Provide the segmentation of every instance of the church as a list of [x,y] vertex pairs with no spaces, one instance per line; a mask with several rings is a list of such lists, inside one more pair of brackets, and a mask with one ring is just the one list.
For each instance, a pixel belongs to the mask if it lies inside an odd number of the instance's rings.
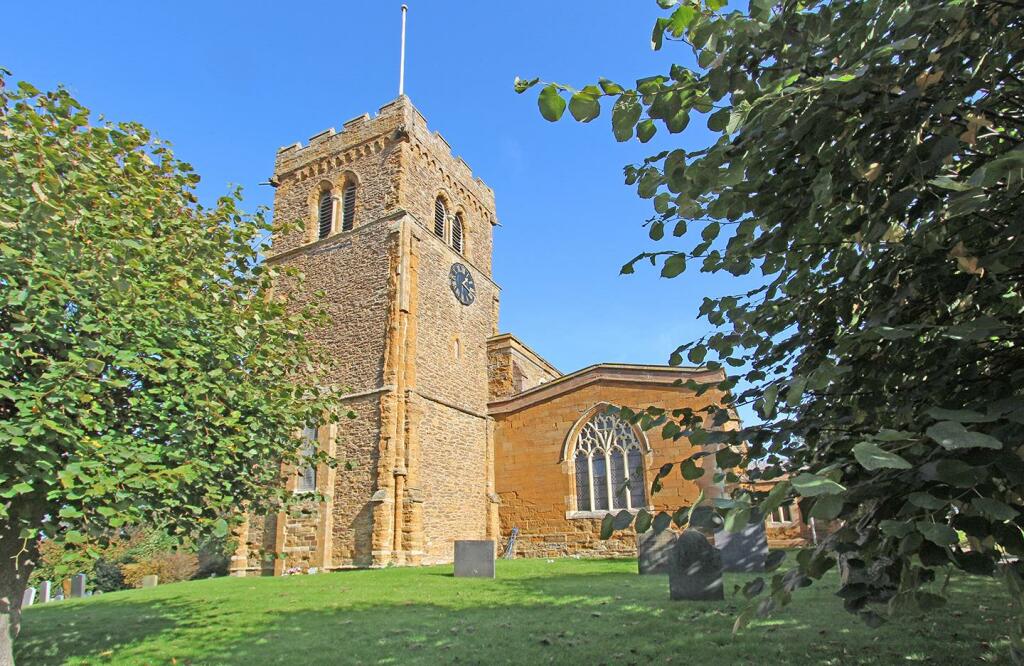
[[231,563],[232,575],[280,574],[290,570],[328,570],[451,562],[456,539],[493,539],[502,550],[516,530],[515,556],[535,557],[628,555],[636,552],[630,530],[601,541],[600,521],[608,512],[673,510],[694,500],[702,489],[711,497],[721,494],[708,473],[695,482],[672,473],[659,493],[650,495],[652,477],[664,463],[680,461],[697,450],[685,440],[662,440],[659,430],[643,431],[607,411],[612,406],[698,409],[719,396],[694,394],[677,380],[721,381],[723,370],[602,363],[564,374],[513,334],[499,332],[500,276],[492,275],[492,247],[498,218],[494,193],[428,124],[407,97],[402,94],[372,117],[363,115],[276,153],[274,219],[302,221],[302,230],[281,232],[273,238],[268,264],[301,270],[302,283],[282,278],[278,286],[303,300],[320,291],[331,323],[310,333],[332,356],[331,385],[347,388],[346,401],[359,418],[304,431],[305,446],[322,449],[342,462],[335,468],[324,465],[288,474],[289,490],[311,498],[280,514],[251,518],[238,534],[239,548]]

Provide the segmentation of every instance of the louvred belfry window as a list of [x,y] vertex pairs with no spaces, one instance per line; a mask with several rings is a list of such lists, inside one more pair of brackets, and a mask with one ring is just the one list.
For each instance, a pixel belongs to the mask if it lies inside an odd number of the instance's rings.
[[322,194],[319,201],[318,210],[318,216],[319,238],[325,238],[330,234],[332,225],[333,207],[331,192],[327,191]]
[[342,231],[348,231],[352,230],[354,223],[354,219],[356,199],[356,185],[350,184],[344,189],[343,203],[342,226]]
[[445,224],[447,216],[447,209],[443,200],[439,196],[435,202],[435,208],[434,231],[435,235],[443,239],[445,235]]
[[455,215],[453,222],[451,243],[454,250],[460,253],[463,253],[463,239],[464,227],[463,218],[461,213]]
[[575,449],[571,458],[574,462],[574,475],[576,487],[576,511],[609,511],[625,509],[638,509],[647,505],[646,498],[641,445],[632,426],[615,414],[597,413],[581,429],[576,439]]

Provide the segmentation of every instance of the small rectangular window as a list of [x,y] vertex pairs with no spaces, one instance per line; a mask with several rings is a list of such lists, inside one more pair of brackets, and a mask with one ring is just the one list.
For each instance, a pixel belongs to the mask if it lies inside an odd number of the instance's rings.
[[305,460],[314,455],[317,450],[317,428],[311,427],[307,427],[303,429],[302,438],[303,442],[300,448],[300,456],[304,459],[300,462],[300,466],[295,491],[297,493],[311,493],[316,491],[317,487],[317,470],[315,464],[306,464]]
[[770,524],[781,525],[793,523],[791,505],[787,503],[772,511],[767,522]]

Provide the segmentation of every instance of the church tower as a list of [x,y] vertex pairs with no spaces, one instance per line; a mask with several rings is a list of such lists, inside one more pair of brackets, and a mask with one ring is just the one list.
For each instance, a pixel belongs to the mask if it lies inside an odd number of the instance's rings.
[[[492,230],[497,221],[493,191],[472,173],[404,95],[381,108],[375,118],[366,114],[312,137],[306,146],[297,144],[280,149],[275,161],[275,221],[302,221],[302,230],[275,234],[268,263],[298,268],[306,277],[301,284],[282,281],[278,289],[298,290],[299,300],[323,290],[330,323],[311,334],[337,361],[330,384],[349,390],[347,401],[359,418],[306,433],[310,440],[340,461],[336,469],[311,469],[289,481],[296,493],[318,489],[326,501],[311,501],[290,512],[249,521],[232,564],[233,574],[278,573],[291,567],[328,569],[451,561],[456,539],[497,539],[497,497],[494,492],[492,423],[487,414],[488,390],[487,339],[497,332],[499,289],[491,277]],[[260,558],[259,551],[285,555],[271,562]]]

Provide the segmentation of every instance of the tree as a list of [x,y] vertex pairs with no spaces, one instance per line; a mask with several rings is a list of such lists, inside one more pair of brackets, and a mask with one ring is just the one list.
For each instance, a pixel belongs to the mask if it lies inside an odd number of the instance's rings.
[[[677,40],[692,49],[697,66],[673,65],[666,74],[640,78],[631,89],[605,79],[579,89],[544,83],[538,101],[541,115],[554,122],[568,109],[577,122],[591,122],[608,100],[615,139],[647,142],[659,131],[677,134],[698,118],[720,137],[700,150],[672,149],[625,168],[625,180],[654,205],[648,236],[672,246],[631,259],[621,271],[629,274],[646,259],[674,279],[688,268],[739,275],[761,272],[761,286],[745,293],[704,301],[699,313],[713,326],[711,335],[676,348],[669,360],[731,367],[736,374],[718,385],[738,404],[750,404],[762,420],[731,433],[704,430],[705,414],[651,410],[634,417],[651,428],[716,446],[721,470],[740,462],[752,479],[787,476],[766,499],[742,491],[716,503],[728,521],[743,524],[754,502],[769,510],[788,498],[798,499],[805,516],[843,520],[844,526],[815,550],[802,553],[797,570],[774,576],[767,597],[738,621],[787,602],[793,589],[818,577],[838,560],[844,571],[841,595],[847,608],[872,623],[883,620],[870,603],[888,599],[890,610],[943,602],[923,587],[942,568],[993,576],[1002,554],[1024,555],[1024,441],[1024,302],[1022,298],[1024,211],[1024,4],[1018,0],[901,1],[897,0],[751,0],[747,11],[727,11],[724,0],[658,0],[667,13],[655,21],[653,48]],[[1001,568],[1020,604],[1021,564]],[[726,405],[717,405],[707,421],[720,426],[729,416]],[[539,83],[516,80],[518,93]]]
[[12,639],[18,632],[22,594],[37,556],[40,536],[72,544],[102,539],[132,524],[160,525],[175,534],[225,533],[242,508],[265,514],[286,501],[282,471],[300,463],[296,434],[304,425],[341,418],[340,394],[321,384],[319,372],[327,362],[303,337],[304,327],[324,320],[317,306],[298,307],[270,291],[278,270],[261,263],[260,252],[270,227],[262,211],[248,216],[238,208],[238,191],[204,208],[192,193],[199,177],[146,129],[136,123],[91,123],[89,113],[64,90],[43,93],[24,82],[0,96],[0,457],[0,664],[12,664]]

